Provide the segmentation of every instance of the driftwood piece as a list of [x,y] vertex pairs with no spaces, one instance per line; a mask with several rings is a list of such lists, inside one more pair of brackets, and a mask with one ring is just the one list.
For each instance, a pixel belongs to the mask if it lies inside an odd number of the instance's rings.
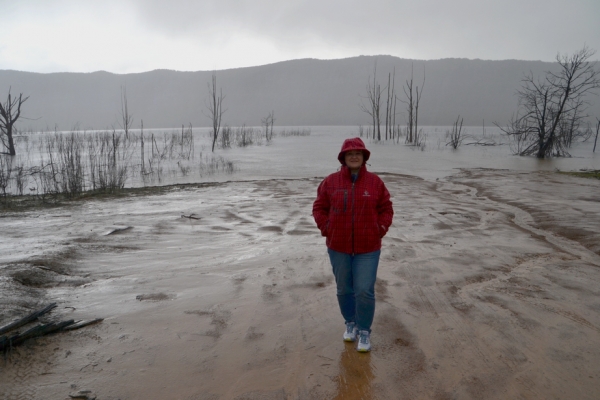
[[466,143],[463,145],[470,145],[489,146],[493,146],[504,145],[504,143],[497,143],[493,141],[492,142],[484,141],[478,141],[474,142]]
[[84,391],[80,391],[76,394],[69,394],[69,397],[74,400],[95,400],[96,398],[95,394],[88,390],[82,390]]
[[182,213],[181,218],[186,218],[190,219],[199,220],[201,219],[201,217],[197,217],[195,213],[192,213],[188,215],[183,214]]
[[77,329],[94,324],[95,324],[104,320],[103,318],[97,318],[93,320],[83,321],[79,321],[62,329],[65,331]]
[[133,228],[132,226],[127,226],[125,227],[120,227],[114,228],[108,231],[105,235],[106,236],[113,234],[120,233],[129,230]]
[[29,323],[35,320],[39,317],[45,314],[53,309],[57,306],[57,303],[52,303],[44,308],[34,312],[29,315],[25,317],[15,321],[5,326],[0,328],[0,335],[16,329]]

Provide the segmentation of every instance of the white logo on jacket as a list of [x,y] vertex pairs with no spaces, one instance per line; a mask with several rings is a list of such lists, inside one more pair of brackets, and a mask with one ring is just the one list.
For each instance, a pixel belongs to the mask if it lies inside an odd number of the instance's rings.
[[368,191],[366,190],[365,189],[363,196],[364,197],[370,197],[370,195]]

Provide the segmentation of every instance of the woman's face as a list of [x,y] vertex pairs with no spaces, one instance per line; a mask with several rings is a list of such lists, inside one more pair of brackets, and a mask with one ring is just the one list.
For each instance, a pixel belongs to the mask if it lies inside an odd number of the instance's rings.
[[352,172],[356,172],[359,170],[363,163],[363,152],[359,150],[350,150],[352,151],[347,151],[345,154],[345,162]]

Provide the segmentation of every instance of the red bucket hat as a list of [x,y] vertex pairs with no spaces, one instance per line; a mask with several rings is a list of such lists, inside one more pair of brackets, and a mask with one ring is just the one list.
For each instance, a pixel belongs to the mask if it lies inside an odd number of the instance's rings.
[[363,153],[364,162],[366,163],[370,156],[370,151],[366,149],[364,143],[359,137],[347,139],[343,142],[341,150],[338,155],[338,159],[341,164],[345,165],[345,152],[353,150],[361,150]]

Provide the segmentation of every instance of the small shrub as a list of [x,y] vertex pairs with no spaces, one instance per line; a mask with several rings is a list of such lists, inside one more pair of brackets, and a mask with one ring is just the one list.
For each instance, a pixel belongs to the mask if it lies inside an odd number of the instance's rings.
[[255,144],[260,144],[262,143],[260,131],[255,129],[251,127],[247,127],[244,125],[235,130],[235,139],[237,147],[244,147]]
[[231,146],[231,140],[232,136],[233,136],[231,127],[230,127],[226,125],[222,128],[221,133],[220,147],[224,149],[232,147]]
[[462,134],[463,120],[460,116],[455,121],[451,131],[446,131],[446,137],[448,141],[445,146],[451,145],[453,149],[457,149],[462,143],[464,139],[464,135]]
[[[297,136],[310,136],[311,132],[311,129],[303,128],[304,129],[294,128],[289,130],[284,130],[278,133],[278,135],[282,137]],[[363,132],[363,127],[359,125],[359,133],[362,138]]]
[[204,158],[203,158],[201,154],[201,160],[199,166],[199,171],[201,177],[205,175],[213,175],[220,172],[222,173],[231,174],[235,171],[235,167],[233,162],[226,159],[220,156],[217,156],[212,153]]

